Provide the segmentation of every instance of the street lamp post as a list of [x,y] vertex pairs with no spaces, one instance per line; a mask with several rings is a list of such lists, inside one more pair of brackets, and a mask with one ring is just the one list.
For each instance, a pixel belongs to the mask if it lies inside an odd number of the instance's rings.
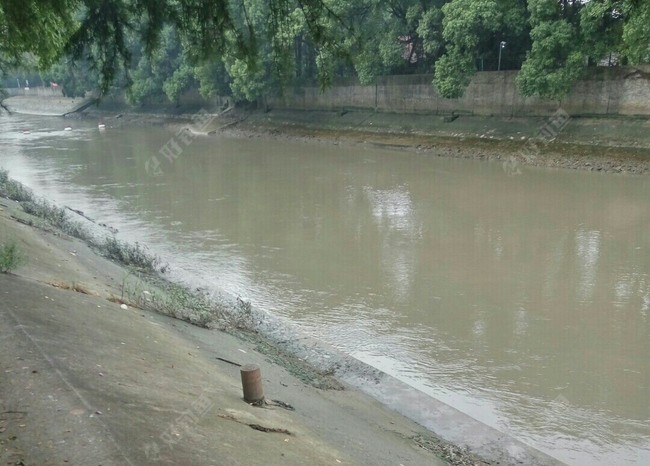
[[502,50],[504,49],[506,45],[506,41],[501,41],[499,47],[498,67],[498,71],[500,71],[501,65]]

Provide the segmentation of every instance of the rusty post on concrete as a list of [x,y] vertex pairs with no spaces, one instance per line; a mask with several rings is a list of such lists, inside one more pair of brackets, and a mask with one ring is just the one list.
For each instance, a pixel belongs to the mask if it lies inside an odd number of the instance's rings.
[[264,398],[262,383],[261,372],[259,366],[250,364],[252,365],[243,365],[240,370],[243,389],[244,400],[249,403],[254,403],[262,401]]

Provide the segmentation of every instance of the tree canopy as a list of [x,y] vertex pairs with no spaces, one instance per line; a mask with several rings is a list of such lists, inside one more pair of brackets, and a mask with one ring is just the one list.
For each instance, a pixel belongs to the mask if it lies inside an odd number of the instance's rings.
[[606,59],[618,64],[650,63],[650,2],[643,0],[0,0],[0,70],[5,72],[27,66],[37,66],[43,76],[61,80],[72,95],[90,86],[106,93],[114,83],[127,86],[129,99],[136,103],[154,94],[164,93],[173,101],[189,87],[198,87],[203,95],[226,93],[239,100],[253,100],[269,92],[280,92],[287,87],[318,81],[325,87],[336,77],[358,77],[362,83],[372,83],[379,75],[434,72],[433,84],[444,97],[461,97],[476,70],[518,69],[517,83],[522,94],[558,99],[565,95],[586,69]]

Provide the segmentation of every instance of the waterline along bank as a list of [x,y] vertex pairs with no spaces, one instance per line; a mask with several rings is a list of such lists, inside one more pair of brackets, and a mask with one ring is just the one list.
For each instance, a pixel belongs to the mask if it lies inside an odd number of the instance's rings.
[[[644,410],[643,362],[633,358],[647,337],[642,333],[631,339],[628,329],[642,329],[647,295],[647,178],[643,176],[516,166],[507,171],[502,160],[483,161],[433,157],[428,152],[349,141],[286,137],[281,131],[214,133],[191,120],[147,126],[143,115],[142,125],[108,126],[101,131],[93,119],[72,121],[73,131],[56,131],[57,119],[21,118],[2,132],[7,151],[1,161],[13,175],[47,197],[117,230],[119,241],[138,242],[169,263],[168,275],[212,295],[218,290],[228,291],[235,305],[273,337],[268,348],[289,349],[343,383],[356,384],[448,439],[460,444],[487,437],[458,423],[460,414],[504,436],[532,446],[569,464],[616,464],[630,457],[643,458],[646,426],[639,415]],[[332,379],[312,377],[319,386],[337,388]],[[42,129],[26,135],[21,132],[26,123]],[[607,376],[618,369],[625,377]],[[216,129],[228,123],[214,119]],[[559,442],[558,430],[568,434]]]

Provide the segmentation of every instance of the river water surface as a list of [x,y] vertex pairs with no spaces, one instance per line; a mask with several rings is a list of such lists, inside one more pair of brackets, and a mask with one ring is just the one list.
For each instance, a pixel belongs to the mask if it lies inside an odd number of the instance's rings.
[[[222,289],[251,301],[254,305],[295,322],[300,329],[450,405],[569,464],[650,464],[650,177],[524,168],[521,175],[509,176],[498,163],[440,159],[425,155],[366,148],[219,137],[197,139],[172,163],[158,154],[172,134],[161,128],[124,128],[99,131],[94,123],[73,122],[74,131],[63,131],[65,120],[15,116],[0,118],[0,166],[43,196],[118,228],[122,239],[143,241],[196,283]],[[159,176],[151,176],[151,159],[156,154],[161,162]]]

